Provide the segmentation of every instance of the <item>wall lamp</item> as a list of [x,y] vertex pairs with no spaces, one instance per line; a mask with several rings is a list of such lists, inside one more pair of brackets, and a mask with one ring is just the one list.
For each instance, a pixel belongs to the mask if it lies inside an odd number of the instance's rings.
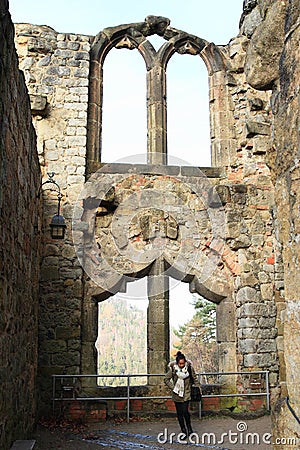
[[[53,217],[50,224],[50,234],[52,239],[64,239],[65,235],[66,228],[65,219],[60,213],[60,206],[63,195],[61,194],[60,187],[56,181],[53,178],[56,173],[52,172],[47,174],[49,179],[42,183],[39,189],[37,197],[40,198],[41,193],[43,186],[47,184],[51,184],[55,186],[58,192],[57,196],[58,202],[57,213]],[[51,189],[51,187],[48,188]]]

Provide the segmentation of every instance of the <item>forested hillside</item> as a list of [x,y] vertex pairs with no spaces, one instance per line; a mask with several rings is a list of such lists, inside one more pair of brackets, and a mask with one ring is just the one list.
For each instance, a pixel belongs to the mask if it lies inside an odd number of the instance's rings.
[[[99,305],[99,335],[96,346],[98,350],[98,373],[103,374],[130,374],[147,373],[147,347],[146,329],[147,323],[146,316],[146,312],[139,309],[129,304],[126,299],[121,299],[116,297],[105,301]],[[126,384],[127,380],[124,378],[106,378],[100,380],[102,384],[109,385]],[[140,378],[131,381],[135,384],[142,384],[146,383],[146,379]]]

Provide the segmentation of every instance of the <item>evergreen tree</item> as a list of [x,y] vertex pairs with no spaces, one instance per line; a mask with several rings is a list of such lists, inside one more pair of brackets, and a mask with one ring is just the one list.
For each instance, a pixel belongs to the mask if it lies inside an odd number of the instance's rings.
[[195,298],[193,303],[195,307],[195,313],[191,320],[178,328],[178,330],[174,330],[174,334],[178,337],[178,342],[174,344],[175,350],[182,350],[193,363],[197,372],[214,372],[218,370],[218,359],[216,339],[216,309],[214,304],[202,298]]

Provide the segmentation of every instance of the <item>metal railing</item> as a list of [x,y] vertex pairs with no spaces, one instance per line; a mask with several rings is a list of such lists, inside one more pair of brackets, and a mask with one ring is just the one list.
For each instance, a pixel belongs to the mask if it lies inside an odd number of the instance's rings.
[[[163,374],[88,374],[52,375],[52,401],[53,415],[55,411],[55,402],[72,401],[98,401],[121,400],[127,400],[127,422],[129,422],[130,416],[130,401],[133,400],[171,399],[171,396],[132,396],[129,389],[137,386],[135,385],[130,385],[130,378],[155,377],[164,377],[165,373]],[[119,387],[126,387],[126,396],[111,396],[107,397],[103,396],[89,397],[83,397],[76,395],[76,381],[83,378],[127,378],[127,384]],[[266,410],[270,410],[269,371],[249,371],[247,372],[213,372],[207,373],[202,372],[198,373],[199,381],[202,376],[209,377],[215,376],[217,377],[241,375],[243,376],[247,375],[251,376],[258,375],[265,377],[265,391],[261,392],[242,392],[219,394],[202,395],[202,398],[209,398],[214,397],[218,398],[233,397],[266,397]],[[67,380],[71,379],[73,380],[72,384],[61,385],[61,392],[70,390],[74,396],[70,397],[56,397],[57,389],[57,380]],[[201,402],[199,402],[199,416],[201,419]],[[208,384],[206,386],[215,386],[218,384]],[[99,388],[106,387],[104,386],[96,386]],[[222,384],[217,385],[221,388]],[[109,386],[113,389],[115,387]]]

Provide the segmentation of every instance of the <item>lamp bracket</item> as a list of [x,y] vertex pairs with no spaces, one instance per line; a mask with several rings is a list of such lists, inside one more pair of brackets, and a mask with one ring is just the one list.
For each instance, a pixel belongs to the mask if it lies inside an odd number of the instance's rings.
[[[53,179],[55,174],[54,172],[49,172],[48,174],[47,172],[48,178],[48,180],[47,180],[42,183],[41,183],[37,196],[37,198],[40,198],[42,189],[44,185],[49,184],[55,185],[58,191],[58,196],[59,202],[63,196],[62,196],[59,184]],[[50,189],[51,189],[51,187],[47,188]]]

